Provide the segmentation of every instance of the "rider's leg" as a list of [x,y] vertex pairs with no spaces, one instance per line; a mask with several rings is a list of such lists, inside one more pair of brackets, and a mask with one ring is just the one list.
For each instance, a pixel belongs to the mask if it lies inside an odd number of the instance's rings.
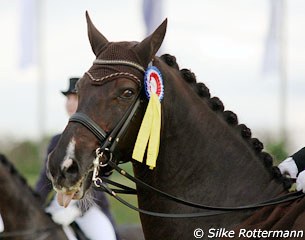
[[4,230],[4,224],[2,219],[0,214],[0,232],[3,232]]
[[72,228],[69,226],[62,226],[63,229],[68,239],[69,240],[77,240],[77,239]]
[[76,219],[75,221],[83,232],[84,232],[86,236],[92,240],[116,240],[115,230],[114,229],[108,217],[101,211],[99,207],[95,206],[91,206],[84,214],[84,215]]

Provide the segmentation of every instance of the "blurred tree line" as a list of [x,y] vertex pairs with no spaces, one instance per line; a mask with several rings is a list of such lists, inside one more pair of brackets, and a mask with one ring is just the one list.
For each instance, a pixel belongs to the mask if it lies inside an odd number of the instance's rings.
[[266,146],[266,152],[270,153],[273,157],[274,161],[274,165],[278,165],[281,161],[285,160],[288,156],[292,154],[293,153],[288,153],[287,148],[285,145],[284,141],[278,141],[280,142],[276,142],[268,143]]
[[[43,139],[43,143],[33,140],[24,140],[6,139],[0,141],[0,153],[4,154],[16,167],[21,174],[28,180],[29,184],[33,186],[37,179],[41,168],[43,164],[44,159],[43,159],[46,152],[46,147],[50,141],[50,137],[46,137]],[[40,148],[43,146],[43,149]]]

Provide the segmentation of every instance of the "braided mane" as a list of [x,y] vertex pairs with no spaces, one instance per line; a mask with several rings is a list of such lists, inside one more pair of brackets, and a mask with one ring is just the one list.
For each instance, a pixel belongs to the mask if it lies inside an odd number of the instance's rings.
[[175,57],[169,54],[165,54],[161,56],[161,60],[169,66],[174,68],[179,71],[182,77],[204,101],[208,104],[210,108],[232,128],[237,134],[241,136],[244,141],[248,144],[258,157],[264,164],[270,173],[277,181],[282,182],[285,189],[289,189],[292,184],[291,180],[282,175],[278,167],[273,166],[273,159],[271,155],[267,152],[263,151],[264,147],[263,143],[257,138],[252,138],[252,134],[250,129],[244,124],[239,124],[237,115],[233,112],[229,110],[225,110],[225,108],[221,100],[217,97],[212,97],[208,88],[205,84],[201,82],[197,83],[195,74],[188,69],[182,69],[180,70]]
[[32,187],[29,186],[26,179],[22,176],[11,162],[2,154],[0,154],[0,164],[3,165],[12,176],[18,178],[20,182],[24,185],[26,189],[28,189],[33,196],[39,201],[41,202],[41,199],[39,195],[34,191]]

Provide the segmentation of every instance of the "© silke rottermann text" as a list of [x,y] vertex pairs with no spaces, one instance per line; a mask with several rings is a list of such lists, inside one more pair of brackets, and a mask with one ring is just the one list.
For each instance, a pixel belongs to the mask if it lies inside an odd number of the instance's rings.
[[204,237],[204,235],[209,238],[221,238],[219,237],[226,238],[264,238],[268,239],[272,238],[276,239],[277,238],[292,238],[290,237],[299,238],[303,238],[304,234],[304,230],[266,230],[256,229],[250,230],[246,229],[232,230],[228,230],[224,228],[212,228],[205,232],[200,228],[198,228],[194,230],[194,234],[195,238],[199,239]]

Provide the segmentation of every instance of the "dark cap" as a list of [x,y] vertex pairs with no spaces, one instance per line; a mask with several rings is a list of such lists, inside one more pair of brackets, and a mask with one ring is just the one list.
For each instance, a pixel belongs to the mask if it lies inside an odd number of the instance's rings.
[[67,90],[65,91],[61,91],[63,95],[67,96],[69,94],[75,94],[76,92],[76,87],[75,89],[76,84],[79,79],[80,78],[72,77],[74,78],[70,78],[69,81],[69,86]]

